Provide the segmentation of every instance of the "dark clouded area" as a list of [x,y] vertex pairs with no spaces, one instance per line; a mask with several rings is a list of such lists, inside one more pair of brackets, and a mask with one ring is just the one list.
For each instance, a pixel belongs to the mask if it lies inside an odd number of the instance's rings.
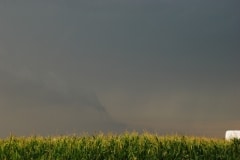
[[42,134],[40,135],[106,131],[119,132],[129,129],[141,131],[145,129],[162,134],[170,134],[174,133],[218,137],[224,137],[225,129],[239,129],[240,95],[240,9],[240,0],[183,0],[179,1],[175,0],[127,0],[79,1],[75,0],[39,1],[22,0],[24,1],[0,1],[0,121],[1,131],[0,136],[7,136],[11,133],[19,135]]

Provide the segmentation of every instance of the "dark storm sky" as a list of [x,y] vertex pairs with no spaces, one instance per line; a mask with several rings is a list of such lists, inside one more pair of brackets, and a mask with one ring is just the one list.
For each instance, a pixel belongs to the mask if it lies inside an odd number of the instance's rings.
[[106,131],[119,132],[126,130],[147,130],[163,134],[179,133],[204,136],[223,137],[226,129],[239,129],[240,98],[240,0],[234,0],[112,0],[70,0],[36,1],[25,0],[21,1],[0,1],[0,124],[1,136],[7,136],[11,133],[18,135],[25,135],[38,134],[43,135]]

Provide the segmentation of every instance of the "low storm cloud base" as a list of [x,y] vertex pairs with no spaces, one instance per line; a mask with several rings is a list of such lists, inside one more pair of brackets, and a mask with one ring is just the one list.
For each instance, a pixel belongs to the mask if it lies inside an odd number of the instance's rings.
[[127,130],[141,131],[146,130],[163,134],[178,134],[218,137],[223,137],[226,130],[239,130],[240,82],[240,44],[240,17],[240,0],[147,0],[105,0],[99,1],[79,0],[39,1],[25,0],[21,1],[0,1],[0,136],[7,136],[11,132],[18,135],[35,134],[43,135],[102,131],[121,132]]

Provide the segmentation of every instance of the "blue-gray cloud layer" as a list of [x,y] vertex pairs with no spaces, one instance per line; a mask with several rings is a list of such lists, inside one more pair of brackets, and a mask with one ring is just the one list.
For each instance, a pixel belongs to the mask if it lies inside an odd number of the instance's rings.
[[[115,130],[123,127],[120,122],[135,129],[149,129],[163,133],[175,132],[190,133],[200,135],[220,136],[224,134],[224,130],[237,127],[239,109],[240,79],[239,51],[240,31],[239,1],[235,0],[225,1],[190,0],[178,1],[174,0],[126,1],[113,1],[107,0],[101,1],[43,1],[42,2],[24,1],[0,2],[0,83],[2,129],[6,131],[13,130],[22,134],[28,133],[37,128],[35,124],[40,124],[39,133],[51,133],[56,128],[67,132],[72,129],[79,131],[95,130],[92,128]],[[21,118],[21,112],[26,112],[25,117],[26,121],[33,122],[31,127],[21,124],[16,124]],[[57,120],[47,127],[43,124],[53,119],[47,113],[55,114]],[[45,121],[41,123],[42,117],[37,115],[38,111],[43,116]],[[69,113],[69,118],[62,118],[65,113]],[[15,113],[11,114],[16,108]],[[9,122],[12,116],[13,120]]]

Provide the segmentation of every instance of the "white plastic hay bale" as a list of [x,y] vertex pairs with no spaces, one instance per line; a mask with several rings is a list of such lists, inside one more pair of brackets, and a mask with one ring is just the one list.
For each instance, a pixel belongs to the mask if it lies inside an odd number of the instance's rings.
[[226,140],[230,140],[236,138],[236,139],[240,139],[240,130],[227,130],[225,134],[225,138]]

